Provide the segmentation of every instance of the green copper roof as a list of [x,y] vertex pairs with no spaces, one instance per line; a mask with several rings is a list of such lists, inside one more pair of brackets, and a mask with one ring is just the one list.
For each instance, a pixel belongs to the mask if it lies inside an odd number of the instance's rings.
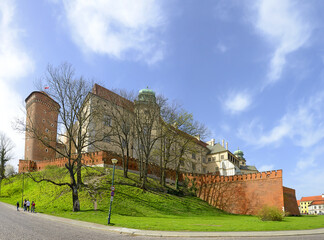
[[242,156],[244,155],[243,151],[242,151],[238,149],[239,150],[237,150],[232,154],[237,155],[244,157]]
[[147,88],[145,89],[141,89],[139,92],[139,94],[150,94],[155,95],[155,92],[152,90]]
[[150,102],[156,102],[155,93],[153,90],[146,88],[147,89],[143,89],[139,91],[138,97],[138,101],[141,102],[147,103]]

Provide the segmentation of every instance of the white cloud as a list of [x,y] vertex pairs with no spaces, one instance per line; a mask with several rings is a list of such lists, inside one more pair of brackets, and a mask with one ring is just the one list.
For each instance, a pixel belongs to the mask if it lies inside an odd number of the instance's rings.
[[274,169],[274,165],[272,164],[270,165],[263,165],[257,169],[261,172],[268,171],[272,171]]
[[322,110],[324,106],[324,92],[316,94],[305,102],[300,104],[294,109],[288,111],[271,130],[265,132],[262,125],[257,121],[253,121],[249,124],[241,127],[239,130],[239,136],[244,140],[253,145],[261,147],[272,144],[277,144],[285,138],[289,138],[297,146],[305,148],[311,147],[323,140],[324,140],[324,114]]
[[128,59],[138,61],[143,61],[149,64],[154,64],[164,58],[164,43],[160,36],[166,23],[161,7],[158,0],[118,0],[120,1],[110,0],[91,1],[83,0],[63,0],[66,17],[68,21],[73,40],[78,44],[81,49],[86,51],[100,54],[104,54],[117,59]]
[[216,49],[222,53],[223,53],[227,52],[228,48],[222,43],[220,42],[216,45]]
[[2,0],[0,3],[0,78],[0,110],[1,114],[0,123],[0,131],[4,132],[9,138],[11,138],[15,145],[13,165],[17,166],[18,158],[23,157],[24,149],[24,137],[16,132],[12,127],[13,120],[18,117],[17,114],[19,114],[22,100],[18,93],[14,89],[14,84],[33,70],[33,62],[22,46],[19,38],[23,31],[15,25],[14,21],[15,15],[15,10],[14,1],[6,0]]
[[18,37],[22,30],[13,25],[14,14],[15,8],[12,1],[6,0],[2,0],[0,3],[0,67],[0,80],[10,83],[14,80],[18,80],[20,77],[24,76],[33,68],[33,64],[26,52],[21,48]]
[[252,101],[251,95],[250,95],[247,93],[242,92],[234,93],[236,92],[231,92],[230,94],[229,92],[227,99],[226,98],[223,105],[225,109],[226,110],[234,114],[247,110],[247,108],[251,105]]
[[271,58],[268,74],[268,80],[267,84],[278,81],[280,78],[286,62],[287,55],[303,47],[307,42],[311,34],[312,29],[302,11],[303,6],[298,5],[296,1],[288,0],[264,0],[260,1],[257,1],[256,9],[256,19],[254,19],[253,23],[255,27],[274,47],[274,51]]

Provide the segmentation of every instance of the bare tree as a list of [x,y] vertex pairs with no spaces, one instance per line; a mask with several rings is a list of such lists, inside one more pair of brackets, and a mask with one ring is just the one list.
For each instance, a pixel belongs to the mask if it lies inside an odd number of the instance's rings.
[[162,137],[160,128],[161,124],[161,110],[166,104],[167,100],[161,96],[155,97],[155,94],[149,94],[139,94],[138,98],[135,100],[134,117],[135,121],[134,121],[136,144],[136,148],[139,161],[140,176],[142,180],[141,187],[143,189],[145,189],[147,180],[148,168],[149,163],[153,156],[152,155],[153,149],[159,147],[157,146],[158,140]]
[[[124,173],[124,177],[127,178],[129,160],[131,156],[132,146],[133,148],[134,130],[134,95],[132,92],[128,92],[124,90],[115,90],[105,97],[108,99],[102,100],[100,104],[106,114],[104,117],[106,118],[106,129],[103,131],[105,139],[121,154],[122,158],[122,164]],[[100,149],[104,149],[98,144],[96,144],[96,148]],[[114,93],[118,91],[118,94]]]
[[11,153],[13,148],[13,144],[11,140],[3,133],[1,131],[0,136],[0,196],[1,194],[1,184],[2,180],[6,177],[6,173],[5,171],[7,163],[12,157]]
[[59,105],[52,110],[58,112],[57,129],[57,138],[50,137],[42,131],[39,125],[34,122],[32,117],[27,114],[27,123],[25,128],[24,122],[20,121],[17,126],[21,129],[25,129],[29,137],[35,138],[44,146],[54,151],[58,156],[66,158],[65,167],[69,175],[69,182],[58,182],[41,174],[34,175],[37,177],[30,176],[36,182],[46,181],[59,186],[69,186],[72,192],[73,211],[80,211],[80,204],[78,195],[78,191],[82,184],[81,170],[82,164],[82,154],[86,151],[88,147],[101,140],[91,135],[89,130],[101,113],[101,109],[95,108],[91,108],[91,104],[92,95],[88,93],[91,91],[91,83],[82,77],[75,77],[75,72],[70,64],[65,63],[57,67],[48,66],[46,75],[43,80],[43,84],[48,87],[47,95],[55,101]]
[[14,166],[10,165],[12,164],[7,164],[5,167],[5,175],[6,177],[10,177],[16,174],[16,172]]
[[177,190],[179,186],[179,178],[180,174],[181,166],[185,166],[185,161],[188,160],[184,157],[189,154],[196,154],[198,151],[197,147],[200,143],[200,140],[193,136],[198,136],[204,138],[208,134],[208,130],[203,124],[198,122],[193,119],[193,115],[183,110],[182,110],[177,119],[177,123],[176,127],[178,131],[177,140],[176,138],[177,154],[178,154],[175,162],[176,176],[176,181],[175,186]]

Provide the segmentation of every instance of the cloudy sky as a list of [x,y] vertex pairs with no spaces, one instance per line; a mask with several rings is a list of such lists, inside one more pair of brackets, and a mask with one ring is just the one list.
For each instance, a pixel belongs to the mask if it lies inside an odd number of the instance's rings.
[[324,32],[324,2],[320,0],[298,1],[282,0],[244,1],[236,0],[174,1],[152,0],[100,0],[96,1],[78,0],[50,0],[46,1],[0,0],[0,130],[6,133],[15,143],[15,156],[11,163],[16,166],[19,158],[24,158],[24,136],[12,130],[12,123],[21,113],[25,98],[35,89],[35,82],[42,77],[48,64],[56,65],[69,61],[75,68],[77,73],[113,89],[119,88],[137,91],[147,86],[184,106],[186,110],[193,113],[196,119],[206,124],[216,141],[227,140],[231,151],[235,151],[238,147],[243,151],[249,165],[254,165],[260,170],[270,170],[283,169],[284,185],[296,189],[297,197],[322,194],[324,178]]

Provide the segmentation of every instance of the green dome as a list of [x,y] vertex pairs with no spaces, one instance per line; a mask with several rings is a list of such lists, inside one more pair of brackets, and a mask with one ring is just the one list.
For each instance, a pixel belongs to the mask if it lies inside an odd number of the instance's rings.
[[244,154],[243,151],[242,151],[238,149],[238,151],[237,149],[234,153],[235,156],[238,156],[243,157]]
[[151,94],[155,96],[155,92],[153,90],[146,88],[147,89],[143,89],[139,91],[139,94]]
[[143,89],[139,91],[138,100],[140,102],[156,102],[155,92],[153,90],[146,88],[147,89]]

